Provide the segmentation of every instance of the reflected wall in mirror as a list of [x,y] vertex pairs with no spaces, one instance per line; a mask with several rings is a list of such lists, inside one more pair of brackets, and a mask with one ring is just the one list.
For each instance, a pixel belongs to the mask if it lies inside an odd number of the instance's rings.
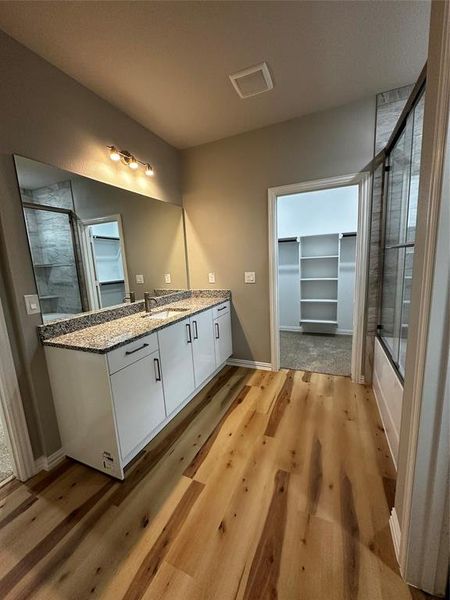
[[145,291],[153,293],[153,289],[183,289],[188,287],[184,232],[183,208],[105,184],[22,157],[14,156],[26,227],[43,322],[69,317],[75,314],[121,304],[133,291],[137,300],[142,299]]

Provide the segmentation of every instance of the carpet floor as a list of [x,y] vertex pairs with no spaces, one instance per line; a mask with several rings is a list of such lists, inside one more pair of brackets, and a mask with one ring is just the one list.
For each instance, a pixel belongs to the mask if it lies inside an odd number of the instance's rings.
[[280,332],[280,367],[285,368],[303,370],[320,373],[349,376],[351,371],[352,335],[335,335],[292,332]]
[[7,478],[13,474],[12,465],[4,429],[2,422],[0,420],[0,482]]

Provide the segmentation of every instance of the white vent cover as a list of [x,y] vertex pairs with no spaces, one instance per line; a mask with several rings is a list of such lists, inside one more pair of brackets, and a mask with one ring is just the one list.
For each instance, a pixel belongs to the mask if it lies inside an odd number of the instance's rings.
[[229,76],[230,80],[239,96],[243,99],[271,90],[273,87],[273,83],[267,64],[264,62],[254,66],[243,70]]

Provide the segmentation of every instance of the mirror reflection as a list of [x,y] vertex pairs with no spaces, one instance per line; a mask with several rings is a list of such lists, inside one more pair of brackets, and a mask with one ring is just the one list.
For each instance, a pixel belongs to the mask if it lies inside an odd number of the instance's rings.
[[105,184],[22,157],[14,156],[29,244],[43,322],[66,318],[78,313],[100,309],[143,298],[145,291],[187,289],[187,271],[184,234],[183,211],[180,207]]

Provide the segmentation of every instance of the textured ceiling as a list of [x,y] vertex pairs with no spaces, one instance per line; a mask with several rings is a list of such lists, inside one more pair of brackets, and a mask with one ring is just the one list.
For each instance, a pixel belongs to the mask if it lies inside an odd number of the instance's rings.
[[[0,27],[17,40],[178,148],[192,146],[342,104],[415,81],[426,59],[430,3],[420,1],[318,1],[306,2],[263,1],[235,2],[68,1],[61,2],[34,1],[20,2],[0,1]],[[263,61],[268,63],[275,85],[272,91],[244,100],[238,97],[228,78],[229,74]]]

